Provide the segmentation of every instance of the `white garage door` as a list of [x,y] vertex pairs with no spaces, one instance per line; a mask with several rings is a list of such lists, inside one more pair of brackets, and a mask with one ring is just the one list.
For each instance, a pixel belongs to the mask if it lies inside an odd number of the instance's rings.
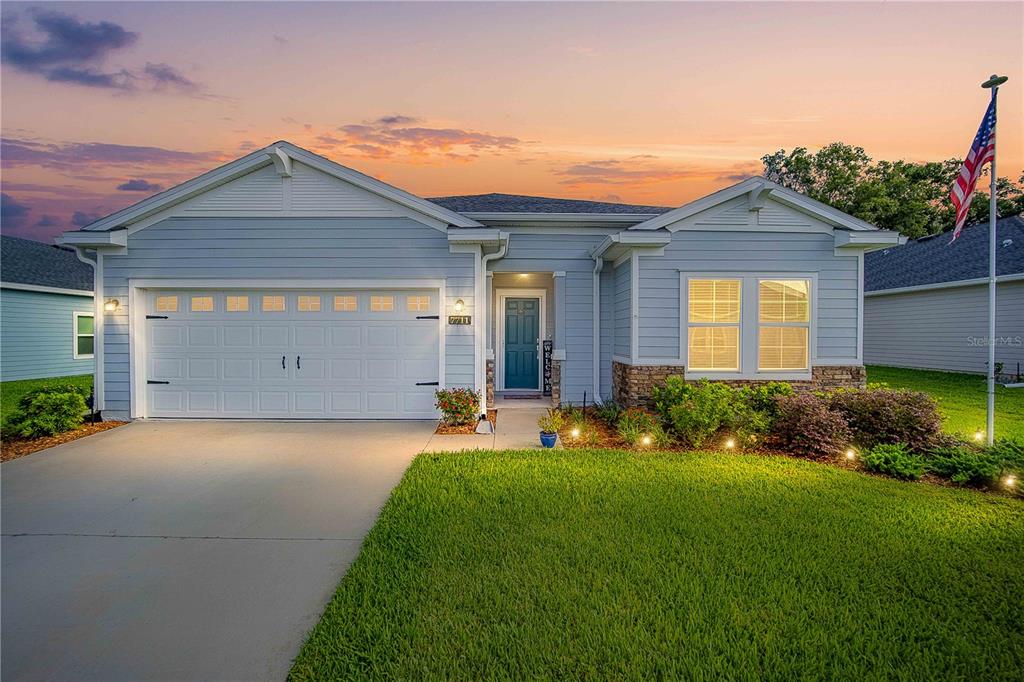
[[355,419],[434,418],[434,393],[439,377],[439,296],[437,290],[380,290],[265,291],[149,291],[146,321],[146,384],[148,417],[171,417]]

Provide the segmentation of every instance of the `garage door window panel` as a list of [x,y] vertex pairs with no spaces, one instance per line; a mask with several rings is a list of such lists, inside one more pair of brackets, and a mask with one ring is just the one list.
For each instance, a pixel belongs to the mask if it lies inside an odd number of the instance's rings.
[[262,311],[267,312],[285,312],[286,308],[285,301],[285,296],[281,295],[264,295],[262,298]]

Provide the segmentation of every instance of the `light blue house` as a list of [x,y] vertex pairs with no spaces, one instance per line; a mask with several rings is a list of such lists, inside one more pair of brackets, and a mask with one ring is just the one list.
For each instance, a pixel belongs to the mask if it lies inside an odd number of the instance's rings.
[[108,417],[304,418],[380,419],[436,417],[433,392],[438,387],[471,387],[492,401],[494,394],[563,402],[612,397],[625,404],[642,404],[669,373],[741,383],[784,378],[806,388],[862,384],[863,261],[865,251],[899,243],[898,237],[756,176],[676,209],[500,195],[422,199],[286,142],[278,142],[62,237],[95,264],[103,315],[96,320],[97,402]]
[[93,301],[93,272],[91,267],[79,260],[73,250],[19,238],[3,236],[0,269],[0,375],[2,381],[88,374],[94,370]]

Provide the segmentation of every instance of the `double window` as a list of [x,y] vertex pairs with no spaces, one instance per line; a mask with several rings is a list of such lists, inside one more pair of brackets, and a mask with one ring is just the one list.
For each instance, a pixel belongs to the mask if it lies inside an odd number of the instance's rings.
[[731,277],[689,277],[684,280],[686,289],[686,368],[688,372],[733,373],[744,376],[753,376],[755,365],[757,373],[809,372],[810,355],[812,278],[806,277],[763,277],[743,275]]
[[94,357],[94,315],[89,313],[73,312],[73,359],[88,359]]

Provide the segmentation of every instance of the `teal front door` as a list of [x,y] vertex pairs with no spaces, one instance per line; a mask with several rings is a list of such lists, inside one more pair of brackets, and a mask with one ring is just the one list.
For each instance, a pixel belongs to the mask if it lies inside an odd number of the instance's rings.
[[539,298],[506,298],[504,314],[504,389],[539,389],[539,370],[538,359],[539,337]]

